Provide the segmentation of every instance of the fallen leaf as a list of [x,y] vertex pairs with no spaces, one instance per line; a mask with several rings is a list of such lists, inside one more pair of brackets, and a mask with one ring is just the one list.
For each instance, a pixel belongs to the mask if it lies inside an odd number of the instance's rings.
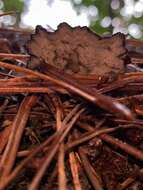
[[52,65],[68,73],[73,74],[78,74],[85,75],[92,74],[100,76],[110,76],[111,74],[116,75],[120,73],[124,73],[125,63],[124,58],[126,58],[126,54],[127,52],[124,44],[125,42],[125,37],[122,33],[118,33],[110,37],[101,37],[96,34],[86,27],[75,27],[73,28],[65,23],[59,25],[57,30],[53,32],[50,32],[40,26],[36,26],[36,32],[31,36],[31,40],[28,42],[27,47],[28,51],[31,56],[31,59],[29,65],[30,68],[35,68],[39,67],[42,62]]

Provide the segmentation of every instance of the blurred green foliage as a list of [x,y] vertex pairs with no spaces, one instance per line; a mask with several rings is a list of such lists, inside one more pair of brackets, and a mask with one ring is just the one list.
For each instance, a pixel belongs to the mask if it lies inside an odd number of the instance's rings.
[[[70,1],[77,12],[79,14],[82,9],[86,9],[90,21],[90,25],[91,29],[92,29],[99,34],[110,34],[118,32],[122,32],[135,38],[142,38],[143,40],[143,0],[65,0],[66,1]],[[21,19],[21,15],[25,9],[26,4],[26,0],[0,0],[3,4],[2,10],[5,12],[10,11],[14,11],[17,13],[16,17],[16,21],[14,25],[18,25],[19,24]],[[47,0],[47,2],[51,2],[51,0]],[[59,0],[59,1],[63,1],[64,0]]]
[[24,10],[24,1],[20,0],[3,0],[3,6],[2,10],[5,12],[12,11],[16,12],[16,20],[15,25],[18,25],[21,19],[21,14]]
[[[109,34],[117,32],[122,32],[131,36],[135,38],[143,38],[143,32],[142,34],[143,28],[143,0],[71,0],[72,4],[74,5],[75,9],[79,11],[81,8],[86,7],[87,9],[91,7],[92,6],[97,8],[98,12],[97,16],[94,18],[90,19],[90,27],[96,32],[100,34],[105,34],[103,33]],[[110,24],[105,23],[106,20],[110,21]],[[103,23],[104,20],[104,25]]]
[[92,22],[91,20],[91,28],[95,31],[100,34],[109,31],[107,32],[111,32],[111,27],[105,28],[103,28],[100,24],[101,21],[105,16],[109,16],[111,14],[110,5],[110,0],[104,0],[106,1],[99,0],[93,1],[95,0],[83,0],[83,5],[88,6],[92,5],[96,6],[97,9],[99,14],[98,13],[98,18],[95,23],[94,19]]
[[3,6],[4,11],[18,11],[19,13],[23,12],[24,8],[24,1],[18,0],[4,0],[4,8]]

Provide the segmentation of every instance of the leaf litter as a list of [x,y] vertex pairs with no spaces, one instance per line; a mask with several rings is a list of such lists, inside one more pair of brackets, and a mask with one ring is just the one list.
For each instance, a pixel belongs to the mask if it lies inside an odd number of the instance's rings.
[[26,189],[30,190],[43,189],[57,189],[61,190],[74,189],[79,190],[83,189],[110,190],[129,190],[134,189],[141,190],[143,187],[142,177],[143,145],[143,132],[142,128],[143,120],[143,109],[142,102],[143,98],[142,89],[142,85],[143,41],[127,40],[123,34],[119,33],[109,37],[102,37],[92,32],[86,27],[77,27],[73,28],[65,23],[61,23],[56,31],[49,31],[37,25],[35,32],[1,28],[0,31],[0,41],[1,47],[0,52],[0,113],[1,115],[0,120],[1,124],[0,131],[0,190],[9,189]]

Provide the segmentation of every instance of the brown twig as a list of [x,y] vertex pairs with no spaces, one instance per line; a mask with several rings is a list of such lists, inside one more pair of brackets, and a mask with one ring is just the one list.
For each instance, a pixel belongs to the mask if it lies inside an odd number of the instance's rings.
[[32,160],[35,155],[39,153],[42,149],[50,143],[51,143],[52,139],[53,141],[56,135],[54,135],[50,137],[39,146],[32,151],[31,150],[29,156],[22,161],[11,173],[10,175],[4,178],[0,185],[0,189],[3,189],[7,187],[8,185],[18,174],[26,165],[27,163],[28,165],[28,162]]
[[88,160],[88,159],[82,148],[79,148],[79,153],[81,160],[82,163],[86,173],[89,179],[93,186],[96,190],[103,190],[102,184],[101,180],[95,170],[94,168],[93,170],[93,168]]
[[97,136],[100,136],[101,134],[114,132],[115,131],[121,128],[119,127],[115,127],[117,128],[107,128],[97,129],[99,130],[93,129],[93,130],[92,132],[88,132],[83,135],[80,136],[80,138],[74,139],[73,142],[67,144],[66,149],[69,150],[70,150],[77,146],[81,145],[81,144],[86,142]]
[[106,134],[104,134],[99,137],[106,142],[111,144],[116,147],[119,148],[125,152],[131,155],[132,156],[136,157],[135,158],[140,160],[143,161],[143,152],[140,150],[124,142],[123,142],[120,140]]
[[[119,148],[125,152],[131,155],[132,156],[133,156],[137,159],[141,160],[142,162],[143,158],[143,152],[140,150],[124,142],[122,142],[122,141],[107,134],[104,134],[100,135],[100,138],[104,141],[108,143],[109,143],[115,147]],[[81,126],[83,125],[80,126],[89,131],[94,131],[94,129],[92,127],[88,126],[86,127],[85,125]]]
[[122,183],[117,187],[117,190],[124,190],[135,181],[135,178],[130,177],[128,178]]
[[84,110],[85,109],[81,109],[73,118],[69,123],[65,130],[61,136],[57,138],[55,143],[54,141],[54,143],[51,147],[51,149],[50,153],[45,161],[45,162],[41,167],[40,169],[37,173],[29,187],[28,190],[34,190],[38,189],[39,185],[40,182],[44,174],[50,163],[52,159],[56,153],[58,149],[60,144],[64,139],[67,135],[73,126],[73,125],[76,121],[77,119]]
[[0,66],[1,66],[8,69],[14,70],[18,72],[21,72],[30,75],[32,75],[44,80],[48,80],[68,90],[81,96],[85,98],[89,101],[93,103],[98,105],[100,107],[112,112],[117,115],[121,117],[124,117],[130,120],[131,119],[133,119],[133,116],[129,109],[123,105],[109,97],[106,96],[98,93],[95,90],[91,92],[91,90],[86,88],[82,85],[77,82],[70,82],[73,80],[68,77],[67,76],[65,81],[65,78],[60,75],[62,74],[57,72],[56,75],[47,75],[41,73],[17,66],[8,64],[9,63],[0,62]]
[[[65,149],[64,151],[65,147],[64,143],[63,141],[59,147],[58,158],[58,178],[59,190],[66,190],[66,180],[65,167],[64,163],[65,155]],[[62,109],[61,102],[59,97],[55,96],[54,98],[53,96],[53,102],[55,106],[56,110],[56,123],[57,131],[59,131],[62,126],[62,120],[63,114]]]
[[21,54],[14,54],[4,53],[0,53],[0,58],[11,59],[25,60],[27,60],[31,57],[29,55]]
[[[0,87],[0,94],[10,94],[25,93],[48,93],[52,92],[52,90],[46,87],[16,87],[10,86],[12,87]],[[60,92],[60,89],[59,90]]]
[[9,11],[7,12],[2,13],[1,12],[0,17],[10,15],[14,15],[18,13],[14,11]]
[[[101,179],[97,173],[93,168],[90,163],[86,154],[83,147],[79,147],[78,150],[79,155],[80,159],[80,160],[87,175],[87,176],[89,179],[93,187],[98,190],[103,190],[102,183]],[[74,137],[77,138],[78,138],[79,135],[77,130],[75,128],[74,133]]]
[[72,153],[69,153],[69,160],[71,171],[72,176],[73,180],[74,188],[76,190],[82,190],[81,183],[80,185],[79,172],[78,165],[76,156],[74,152],[70,152]]
[[[46,164],[46,169],[48,163],[48,166],[51,160],[55,154],[60,144],[63,140],[69,131],[72,127],[74,123],[77,119],[83,110],[82,108],[77,114],[78,108],[79,110],[79,105],[78,105],[72,110],[72,114],[70,113],[69,112],[70,116],[68,114],[68,119],[71,119],[72,116],[73,118],[69,124],[68,123],[69,128],[68,129],[66,124],[64,127],[63,127],[53,135],[49,137],[49,138],[36,148],[32,151],[31,152],[28,157],[23,160],[11,173],[11,174],[3,179],[2,184],[0,184],[0,189],[2,189],[6,187],[18,174],[26,165],[29,161],[31,161],[35,155],[39,153],[45,147],[50,143],[54,141],[55,143],[56,141],[56,145],[53,145],[54,147],[54,152],[52,151],[53,155],[50,154],[50,157],[46,158],[48,159],[46,163],[45,161],[43,168],[42,167],[42,172],[44,168],[45,170],[45,162]],[[77,113],[74,118],[72,115],[76,113]],[[52,145],[50,151],[51,150],[53,150],[53,149]],[[38,182],[37,180],[38,184],[40,182],[40,178]],[[63,134],[62,136],[61,137],[62,132]],[[64,134],[63,132],[65,130]],[[66,117],[65,119],[67,120]],[[43,176],[43,173],[42,174]],[[38,176],[39,178],[39,175]]]
[[[32,96],[30,97],[26,97],[23,101],[21,105],[18,113],[17,116],[16,116],[11,128],[11,133],[9,137],[9,140],[2,157],[1,160],[0,164],[1,178],[2,179],[7,176],[10,173],[16,158],[17,153],[18,149],[24,129],[26,125],[29,115],[30,111],[32,107],[35,103],[37,98],[36,96]],[[1,179],[0,186],[2,184],[2,180]]]
[[[51,65],[46,64],[46,68],[44,63],[41,67],[43,67],[43,72],[53,77],[53,76],[62,81],[67,81],[70,86],[71,87],[75,87],[75,90],[77,89],[79,91],[77,92],[81,91],[80,92],[79,96],[80,95],[82,96],[93,103],[96,104],[103,109],[108,110],[110,109],[110,112],[114,113],[116,116],[116,114],[121,117],[126,117],[127,119],[131,118],[129,119],[133,118],[130,114],[128,109],[122,105],[117,102],[116,102],[110,97],[105,96],[99,93],[98,92],[98,91],[94,89],[90,90],[89,88],[85,87],[80,83],[76,81],[68,74],[56,68]],[[73,91],[76,93],[77,91]]]

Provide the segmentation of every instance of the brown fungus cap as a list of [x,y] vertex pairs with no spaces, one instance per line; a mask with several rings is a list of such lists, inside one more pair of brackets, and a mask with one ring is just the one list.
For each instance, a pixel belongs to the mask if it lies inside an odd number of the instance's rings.
[[121,73],[124,73],[125,66],[124,61],[126,57],[125,38],[123,34],[119,33],[107,38],[103,38],[99,36],[90,30],[86,27],[75,27],[73,28],[65,23],[59,25],[57,30],[53,32],[49,32],[45,29],[37,25],[35,34],[33,34],[27,46],[28,51],[31,56],[31,59],[29,65],[30,68],[35,68],[39,67],[43,62],[54,66],[65,72],[72,74],[89,75],[89,74],[101,76],[109,76],[114,73],[114,77]]

